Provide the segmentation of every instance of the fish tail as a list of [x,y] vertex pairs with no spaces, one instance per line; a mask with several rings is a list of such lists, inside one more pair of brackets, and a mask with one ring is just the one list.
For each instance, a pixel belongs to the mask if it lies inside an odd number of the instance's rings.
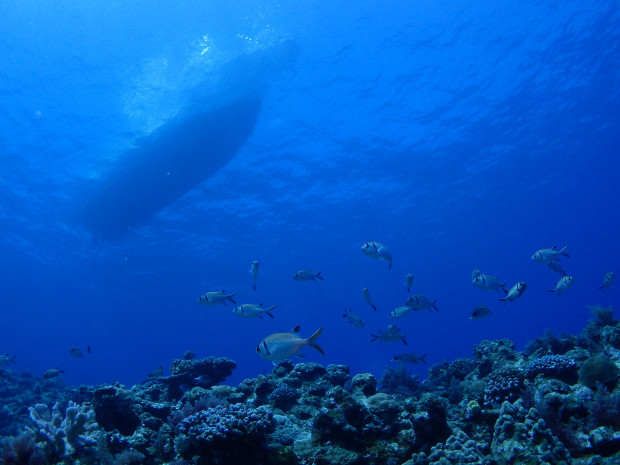
[[253,284],[253,291],[256,291],[256,284]]
[[437,299],[436,299],[431,303],[433,304],[431,304],[435,311],[439,311],[439,310],[435,304]]
[[408,345],[408,344],[404,336],[401,337],[403,343],[406,345]]
[[372,338],[371,342],[373,342],[377,340],[378,338],[378,336],[371,333],[370,334]]
[[568,246],[566,246],[562,248],[558,253],[564,256],[569,257],[571,256],[566,252]]
[[325,279],[321,276],[321,272],[318,272],[316,275],[316,277],[320,279],[320,280],[324,280]]
[[420,361],[424,363],[424,364],[428,364],[427,363],[425,359],[427,355],[428,354],[424,354],[420,357]]
[[227,296],[228,301],[229,300],[234,304],[236,304],[235,300],[231,298],[235,295],[234,293],[229,296]]
[[307,341],[311,342],[317,340],[320,335],[322,331],[323,328],[321,326],[317,331],[308,338]]
[[325,354],[322,348],[315,342],[321,334],[323,328],[321,326],[314,334],[310,336],[307,340],[308,345],[309,345],[315,349],[323,355],[325,355]]
[[390,260],[388,269],[391,270],[392,266],[392,260],[391,262]]
[[374,311],[377,311],[377,309],[375,305],[374,304],[370,304]]
[[269,312],[265,312],[267,315],[273,319],[275,317]]

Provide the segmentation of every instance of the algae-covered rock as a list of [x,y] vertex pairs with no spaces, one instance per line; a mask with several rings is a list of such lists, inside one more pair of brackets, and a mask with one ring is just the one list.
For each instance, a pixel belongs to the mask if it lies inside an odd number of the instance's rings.
[[592,389],[596,389],[598,383],[603,384],[609,383],[618,379],[620,372],[616,364],[612,362],[602,355],[597,355],[585,361],[579,371],[579,382],[584,385]]

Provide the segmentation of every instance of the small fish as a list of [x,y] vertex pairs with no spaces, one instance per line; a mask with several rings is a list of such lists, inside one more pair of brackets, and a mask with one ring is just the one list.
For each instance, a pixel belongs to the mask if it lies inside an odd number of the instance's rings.
[[547,263],[547,265],[552,271],[556,272],[566,277],[567,273],[562,267],[559,261],[551,261]]
[[473,277],[472,283],[476,286],[482,289],[487,290],[495,290],[499,292],[506,292],[505,285],[506,287],[506,283],[500,283],[497,277],[492,276],[484,274],[480,274],[474,278]]
[[395,342],[402,341],[407,346],[406,335],[402,334],[400,329],[394,325],[390,324],[385,332],[379,331],[379,334],[377,335],[371,333],[372,338],[371,343],[378,339],[383,342]]
[[437,299],[431,301],[430,298],[424,295],[414,295],[407,298],[406,305],[414,310],[433,309],[436,311],[439,311],[435,304]]
[[513,301],[522,295],[526,288],[527,284],[524,282],[517,282],[509,291],[503,290],[507,295],[503,298],[498,299],[505,302],[505,304]]
[[0,367],[2,367],[6,366],[10,363],[16,364],[15,360],[16,356],[17,355],[12,355],[12,356],[7,353],[8,354],[4,354],[0,355]]
[[394,319],[401,318],[407,315],[412,311],[415,309],[411,307],[406,305],[404,306],[400,306],[395,308],[390,312],[389,316]]
[[387,247],[383,244],[379,242],[366,242],[360,249],[367,255],[373,258],[380,260],[384,260],[389,262],[389,268],[391,271],[392,263],[392,257],[391,253]]
[[345,312],[342,316],[345,318],[348,318],[350,324],[357,328],[362,328],[365,324],[365,320],[361,318],[358,314],[354,313],[351,309],[346,309],[345,307]]
[[255,292],[256,288],[256,282],[259,270],[259,262],[257,261],[253,261],[251,265],[251,269],[249,271],[251,272],[253,280],[253,289]]
[[480,270],[476,268],[472,271],[472,281],[477,277],[481,275],[482,274]]
[[201,305],[210,306],[220,304],[226,304],[226,301],[229,300],[234,304],[237,303],[231,298],[235,295],[234,293],[228,294],[223,290],[221,291],[207,292],[200,296],[198,300]]
[[84,355],[80,348],[76,347],[72,347],[69,349],[69,353],[73,356],[77,358],[83,358],[84,356]]
[[268,336],[257,345],[256,351],[260,357],[266,360],[274,361],[294,356],[295,355],[299,356],[298,351],[303,347],[307,345],[311,346],[325,356],[323,349],[315,342],[321,334],[323,328],[321,327],[312,335],[306,339],[301,338],[295,334],[299,331],[300,327],[296,325],[291,332],[285,333],[275,333]]
[[601,289],[605,289],[610,287],[613,283],[615,279],[615,275],[614,272],[610,271],[604,275],[603,281],[603,285],[598,288]]
[[549,291],[549,292],[553,292],[557,294],[557,295],[561,295],[564,291],[570,288],[574,283],[574,277],[570,276],[565,276],[559,280],[556,284],[555,288],[550,290]]
[[414,279],[413,275],[410,273],[408,273],[407,275],[406,273],[404,285],[406,286],[409,293],[411,292],[411,286],[413,285]]
[[316,281],[316,277],[317,278],[321,280],[325,279],[321,276],[321,272],[314,273],[312,270],[299,270],[294,276],[294,280],[301,282],[310,281]]
[[155,369],[147,375],[147,378],[150,379],[154,379],[161,378],[163,375],[163,368],[161,365],[159,368]]
[[421,357],[416,354],[402,354],[395,356],[392,360],[392,362],[419,364],[421,362],[427,364],[424,358],[428,355],[424,353]]
[[362,291],[362,296],[367,303],[376,311],[377,309],[374,303],[372,302],[370,294],[368,288],[363,288]]
[[54,368],[53,368],[45,371],[43,375],[44,378],[49,379],[59,376],[60,373],[64,373],[64,371],[60,369]]
[[214,383],[215,379],[211,376],[204,374],[193,379],[194,383],[198,385],[211,387]]
[[250,318],[257,317],[262,318],[262,314],[266,314],[273,319],[274,317],[270,312],[277,307],[273,306],[267,308],[263,308],[261,303],[257,305],[253,304],[243,304],[238,306],[233,309],[233,313],[241,317],[246,318]]
[[472,320],[477,320],[485,318],[490,316],[493,314],[489,308],[488,308],[483,304],[473,309],[471,313],[469,318]]
[[560,251],[555,245],[551,249],[541,249],[537,251],[532,255],[531,259],[536,262],[541,263],[546,263],[560,259],[560,255],[570,257],[570,255],[566,252],[567,246],[563,247]]

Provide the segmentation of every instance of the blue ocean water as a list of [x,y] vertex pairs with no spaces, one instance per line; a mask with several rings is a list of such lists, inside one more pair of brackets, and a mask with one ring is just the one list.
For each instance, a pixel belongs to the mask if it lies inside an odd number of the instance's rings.
[[[510,338],[519,348],[543,332],[578,333],[591,316],[587,305],[618,306],[618,284],[599,291],[605,272],[619,271],[620,17],[617,1],[457,2],[298,1],[158,2],[133,1],[49,2],[3,1],[0,37],[0,254],[2,258],[0,352],[16,355],[17,368],[38,375],[57,366],[68,384],[136,383],[190,349],[200,356],[228,356],[238,363],[231,383],[271,370],[272,364],[256,356],[256,344],[268,335],[300,325],[302,337],[324,327],[319,342],[326,355],[305,348],[306,360],[350,365],[353,373],[371,372],[378,376],[398,353],[426,354],[429,365],[472,355],[472,346],[484,339]],[[127,233],[105,234],[127,226],[115,215],[134,200],[133,186],[154,179],[159,160],[192,144],[182,136],[186,117],[202,110],[217,118],[220,107],[249,96],[261,101],[257,114],[244,106],[236,115],[256,122],[247,138],[236,133],[236,121],[220,120],[206,129],[241,146],[198,184],[178,175],[179,198],[165,197],[155,179],[151,185],[165,207],[150,209]],[[234,293],[236,302],[275,305],[274,318],[242,319],[232,313],[233,305],[202,307],[196,301],[203,292],[223,289]],[[537,249],[567,245],[571,256],[560,261],[576,283],[560,297],[548,292],[561,276],[529,258]],[[499,293],[477,289],[470,281],[475,267],[508,283],[527,282],[525,295],[506,306]],[[411,292],[436,298],[439,312],[420,311],[395,321],[387,315],[409,297],[403,282],[408,272],[416,278]],[[407,337],[408,344],[371,342],[371,335],[395,322]],[[394,265],[367,257],[359,249],[368,240],[389,245]],[[292,276],[301,269],[320,271],[325,281],[296,282]],[[484,302],[494,313],[489,319],[469,320],[470,310]],[[342,317],[348,307],[366,319],[365,328],[354,328]],[[249,270],[254,259],[261,263],[255,292]],[[142,149],[139,167],[132,171],[123,163]],[[361,297],[367,286],[378,309],[375,313]],[[68,353],[73,346],[93,351],[79,360]],[[176,127],[150,145],[144,142],[170,125]],[[93,198],[112,199],[104,212]],[[428,366],[412,365],[412,372],[424,376]],[[282,43],[293,44],[291,54],[281,53]],[[103,179],[122,179],[104,190]]]

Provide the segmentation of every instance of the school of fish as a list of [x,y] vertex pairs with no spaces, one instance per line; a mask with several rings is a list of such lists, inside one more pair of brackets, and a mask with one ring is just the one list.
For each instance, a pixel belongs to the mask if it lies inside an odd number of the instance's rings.
[[[296,326],[287,332],[274,332],[263,338],[256,346],[257,355],[262,359],[273,362],[294,356],[303,357],[302,349],[309,346],[325,356],[325,353],[317,341],[324,328],[320,326],[315,332],[306,338],[299,335],[300,327]],[[235,305],[231,312],[240,318],[256,318],[261,319],[266,315],[271,319],[275,319],[273,312],[275,305],[265,306],[261,303],[248,303],[238,304],[233,298],[236,293],[221,291],[205,291],[197,300],[200,305],[207,306],[225,305],[229,302]],[[567,246],[561,248],[554,247],[537,250],[530,258],[534,262],[547,265],[550,270],[561,275],[549,292],[559,296],[568,291],[575,283],[575,278],[566,272],[559,260],[570,257]],[[508,288],[508,282],[475,268],[472,272],[471,281],[473,285],[483,290],[490,290],[501,294],[498,300],[507,305],[514,302],[522,296],[527,288],[526,281],[518,281]],[[408,296],[403,302],[385,313],[389,319],[400,319],[422,310],[438,312],[437,299],[423,294],[414,294]],[[370,333],[371,342],[377,341],[386,343],[401,342],[408,346],[407,337],[399,327],[389,323],[386,328]],[[361,247],[363,253],[374,259],[388,262],[388,270],[392,269],[393,257],[389,248],[383,243],[373,241],[364,243]],[[318,282],[325,280],[320,271],[315,272],[311,269],[302,269],[293,274],[293,279],[298,282]],[[426,363],[426,354],[419,356],[414,353],[394,355],[392,362],[413,364]],[[354,327],[360,329],[366,327],[364,317],[346,307],[342,316]],[[482,320],[495,315],[488,306],[483,303],[469,312],[469,320]],[[603,277],[599,289],[605,291],[613,285],[615,280],[615,272],[609,271]],[[361,289],[362,299],[371,307],[374,312],[378,311],[368,287]],[[259,262],[255,260],[251,264],[252,288],[255,292],[259,271]],[[403,284],[407,289],[407,293],[411,294],[414,283],[413,273],[406,273]],[[0,367],[15,363],[15,355],[0,355]],[[55,378],[64,372],[60,368],[51,368],[44,373],[44,378]],[[80,359],[84,357],[84,352],[78,347],[71,347],[68,354]],[[161,367],[148,374],[148,379],[163,376]],[[208,384],[208,382],[197,378],[195,384]],[[86,352],[91,354],[91,349],[88,345]]]
[[[304,347],[308,346],[324,354],[317,341],[324,328],[320,327],[310,336],[306,338],[299,336],[299,326],[295,326],[291,331],[271,333],[256,345],[256,353],[264,360],[275,361],[295,356],[304,356],[301,352]],[[527,288],[526,281],[517,281],[508,288],[508,283],[491,274],[487,274],[476,268],[471,274],[472,284],[480,289],[494,291],[502,295],[497,299],[507,305],[514,302],[522,296]],[[551,270],[562,275],[550,292],[560,296],[574,285],[575,278],[567,273],[560,263],[561,259],[569,256],[567,247],[560,248],[554,247],[537,250],[531,257],[532,261],[546,265]],[[386,312],[389,319],[400,319],[422,310],[438,312],[437,299],[423,294],[412,294],[403,303]],[[392,269],[393,257],[389,248],[383,243],[373,241],[362,244],[361,252],[374,259],[388,262],[388,270]],[[388,342],[400,342],[408,346],[406,334],[396,325],[388,323],[387,328],[370,333],[371,341]],[[262,303],[237,305],[233,310],[236,315],[245,318],[262,318],[264,314],[274,319],[272,311],[276,306],[264,307]],[[199,299],[199,303],[206,305],[224,304],[233,300],[234,293],[228,294],[224,291],[211,291],[203,294]],[[293,279],[298,282],[317,282],[325,279],[321,274],[310,269],[302,269],[293,275]],[[355,312],[350,308],[345,308],[342,316],[354,327],[359,329],[364,328],[366,323],[362,315]],[[494,314],[488,306],[483,303],[469,313],[469,320],[482,320],[490,317]],[[415,354],[402,354],[394,357],[391,361],[402,363],[425,363],[426,354],[419,356]],[[361,290],[362,298],[375,312],[378,308],[373,301],[369,288],[365,287]],[[604,277],[600,289],[608,289],[614,282],[615,276],[613,272],[607,272]],[[411,294],[414,282],[413,273],[406,273],[403,284]],[[251,266],[254,291],[258,274],[258,261],[254,261]]]

